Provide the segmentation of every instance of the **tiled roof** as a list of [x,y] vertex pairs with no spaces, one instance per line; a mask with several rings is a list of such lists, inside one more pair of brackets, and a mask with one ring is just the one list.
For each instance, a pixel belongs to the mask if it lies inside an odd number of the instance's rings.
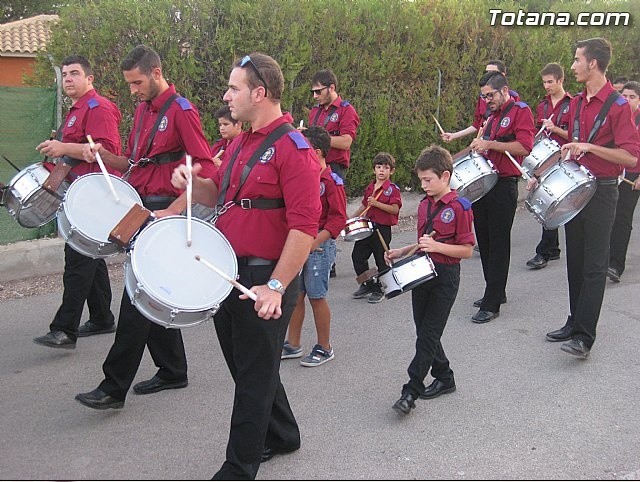
[[59,19],[58,15],[43,15],[45,14],[3,24],[0,24],[0,54],[4,53],[25,54],[36,54],[38,51],[45,50],[50,38],[50,29],[53,23],[57,22]]

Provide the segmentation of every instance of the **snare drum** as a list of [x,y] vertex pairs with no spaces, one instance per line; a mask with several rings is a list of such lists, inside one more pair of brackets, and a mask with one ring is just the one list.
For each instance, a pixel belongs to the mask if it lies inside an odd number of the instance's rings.
[[109,240],[109,235],[111,231],[129,211],[135,203],[142,205],[142,200],[134,188],[125,181],[115,176],[109,175],[119,200],[116,201],[102,173],[91,173],[80,177],[73,182],[67,191],[58,213],[58,229],[60,234],[71,247],[80,253],[93,258],[105,258],[119,254],[124,249]]
[[451,188],[457,190],[459,196],[467,198],[472,202],[477,201],[491,190],[498,181],[498,174],[490,160],[475,152],[472,152],[453,163],[453,173],[451,177],[450,184]]
[[359,217],[347,219],[345,228],[340,232],[345,241],[356,241],[364,239],[370,236],[374,232],[373,224],[368,217]]
[[2,203],[11,215],[22,227],[31,228],[42,226],[54,219],[65,192],[69,186],[68,182],[64,181],[57,190],[58,198],[41,187],[51,173],[46,169],[42,163],[35,163],[19,172],[4,189],[2,197]]
[[387,300],[410,290],[419,285],[437,276],[433,262],[429,256],[425,253],[417,253],[393,264],[392,266],[378,274],[378,280],[382,286],[383,291]]
[[545,162],[552,159],[556,162],[560,157],[561,146],[555,141],[545,136],[536,141],[530,154],[524,158],[522,165],[523,169],[531,176],[533,175],[535,170],[539,168]]
[[544,227],[549,230],[556,229],[565,224],[578,214],[590,200],[597,188],[596,180],[586,168],[573,161],[566,161],[561,164],[554,164],[541,178],[538,186],[530,192],[525,202],[525,206]]
[[131,250],[125,263],[125,286],[134,306],[149,320],[167,328],[191,327],[211,319],[233,288],[231,284],[194,257],[198,254],[233,279],[237,277],[238,268],[235,254],[227,239],[211,224],[192,217],[192,245],[187,247],[187,218],[182,216],[169,216],[148,224],[133,241]]

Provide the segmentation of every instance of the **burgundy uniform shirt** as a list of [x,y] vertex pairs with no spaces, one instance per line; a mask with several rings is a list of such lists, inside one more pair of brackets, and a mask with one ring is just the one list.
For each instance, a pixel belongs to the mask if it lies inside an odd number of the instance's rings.
[[[528,105],[522,102],[514,102],[512,99],[502,105],[500,109],[492,114],[487,120],[483,137],[485,139],[505,142],[518,141],[529,154],[532,148],[535,131],[532,113]],[[515,167],[507,155],[501,152],[490,150],[482,155],[490,160],[498,171],[500,177],[517,176],[521,175],[520,171]],[[521,164],[524,156],[512,156]]]
[[[596,145],[623,149],[637,158],[640,154],[640,138],[637,129],[632,120],[630,108],[627,100],[621,97],[613,103],[603,123],[591,143]],[[569,134],[573,134],[574,121],[577,112],[578,100],[582,99],[579,117],[580,130],[579,135],[579,142],[587,142],[588,138],[597,116],[610,93],[615,90],[608,81],[599,92],[588,101],[586,97],[586,90],[575,95],[571,101],[569,115]],[[575,161],[587,168],[596,178],[620,176],[623,170],[623,166],[609,162],[589,152]]]
[[[173,101],[163,117],[148,153],[145,157],[152,157],[165,153],[183,151],[191,155],[194,163],[200,163],[203,167],[199,175],[203,177],[211,178],[217,169],[211,158],[211,151],[203,132],[198,110],[186,98],[180,97]],[[184,163],[184,159],[160,165],[149,164],[143,167],[137,166],[132,169],[128,181],[142,197],[149,196],[179,196],[182,192],[171,185],[171,178],[174,168]],[[142,155],[153,126],[163,105],[177,91],[171,83],[168,89],[150,102],[142,102],[135,111],[134,122],[129,136],[127,150],[125,155],[137,162]],[[140,123],[142,125],[136,153],[132,153],[136,132]]]
[[[434,214],[432,228],[436,233],[433,237],[436,241],[456,245],[475,245],[475,239],[473,231],[473,214],[470,202],[464,198],[458,199],[457,191],[453,190],[435,203],[431,196],[426,196],[418,206],[418,239],[424,234],[430,234],[425,232],[428,217],[428,213]],[[431,259],[436,263],[452,265],[460,263],[460,258],[450,257],[443,253],[428,253]]]
[[[375,181],[369,184],[365,190],[362,203],[366,208],[368,205],[367,199],[371,196],[375,197],[382,191],[377,200],[382,203],[390,205],[396,204],[400,209],[402,205],[402,200],[400,191],[398,187],[388,179],[385,181],[380,189],[375,190]],[[398,224],[398,220],[399,214],[391,214],[372,206],[365,214],[371,221],[378,224],[392,226]]]
[[[339,95],[334,102],[325,110],[323,106],[317,105],[312,108],[309,114],[308,125],[315,125],[324,126],[331,136],[337,136],[348,134],[354,141],[356,138],[356,132],[361,120],[354,108],[348,101],[343,101]],[[350,150],[331,148],[326,158],[326,163],[336,162],[348,168],[350,163]]]
[[[636,127],[639,134],[640,134],[640,108],[638,108],[635,113],[635,116],[632,112],[633,121]],[[635,173],[640,173],[640,162],[637,162],[636,167],[626,168],[626,172]]]
[[319,230],[326,229],[330,233],[332,238],[335,239],[339,236],[346,223],[346,197],[343,180],[336,174],[332,172],[328,165],[322,172],[320,176],[320,197],[322,209],[319,221]]
[[219,138],[211,147],[211,157],[215,157],[219,152],[221,150],[226,150],[226,149],[229,144],[229,140],[224,138]]
[[[542,121],[553,115],[551,122],[562,129],[569,131],[569,104],[572,97],[569,93],[565,93],[565,96],[557,102],[554,108],[553,106],[550,95],[546,95],[543,101],[537,106],[536,113],[536,128],[539,129],[542,127]],[[555,141],[561,146],[568,142],[568,140],[554,133],[549,135],[550,139]]]
[[313,150],[299,131],[289,132],[276,141],[261,157],[251,171],[239,194],[237,191],[241,173],[253,153],[271,132],[283,123],[291,123],[294,119],[287,113],[270,124],[256,131],[245,131],[235,138],[222,156],[222,163],[219,170],[212,178],[219,188],[233,153],[241,146],[241,150],[233,166],[229,185],[224,201],[247,198],[284,199],[286,207],[275,209],[247,209],[234,205],[217,219],[216,226],[229,241],[238,257],[254,256],[272,260],[279,259],[289,232],[292,228],[315,237],[318,232],[318,222],[321,213],[320,190],[320,166]]
[[[485,120],[489,117],[490,113],[487,107],[487,101],[479,96],[477,102],[474,114],[474,117],[472,125],[478,130],[481,128]],[[508,90],[511,97],[515,102],[519,102],[520,98],[518,93],[512,90]]]

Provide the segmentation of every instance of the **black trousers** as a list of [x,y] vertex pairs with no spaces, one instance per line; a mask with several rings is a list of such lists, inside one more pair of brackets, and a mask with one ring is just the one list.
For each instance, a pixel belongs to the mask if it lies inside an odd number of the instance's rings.
[[511,230],[517,205],[518,190],[516,177],[501,177],[493,188],[484,196],[473,204],[474,226],[481,257],[484,278],[486,283],[481,310],[498,312],[500,308],[500,302],[506,295],[506,286],[510,262]]
[[182,381],[187,379],[187,363],[180,329],[168,329],[150,321],[139,312],[131,303],[128,293],[125,288],[122,298],[115,340],[103,365],[103,370],[105,378],[98,387],[104,392],[120,400],[124,400],[138,370],[146,345],[158,370],[156,374],[161,379],[171,381]]
[[402,393],[410,393],[417,398],[425,389],[424,380],[430,369],[433,377],[447,384],[454,383],[454,374],[450,367],[441,343],[441,338],[458,291],[460,279],[460,264],[450,265],[436,264],[435,269],[438,276],[412,289],[412,300],[413,317],[416,328],[416,334],[415,355],[408,368],[409,382],[403,386]]
[[[609,266],[615,268],[619,274],[623,273],[625,269],[627,251],[633,227],[632,225],[634,213],[640,194],[640,190],[633,190],[629,184],[623,182],[618,185],[618,198],[614,223],[612,229],[610,240],[610,247]],[[626,179],[633,182],[638,178],[639,173],[627,173],[625,176]]]
[[589,348],[593,345],[596,335],[596,328],[604,296],[609,254],[609,243],[618,197],[618,188],[615,184],[609,185],[598,184],[596,192],[587,205],[570,221],[565,225],[566,241],[567,270],[569,290],[570,313],[569,322],[572,326],[572,338],[581,339]]
[[387,268],[384,258],[384,249],[375,230],[379,230],[388,247],[390,245],[392,236],[391,233],[391,226],[383,225],[374,223],[374,230],[373,234],[366,238],[361,240],[355,241],[352,253],[352,259],[353,265],[356,275],[360,275],[369,269],[369,265],[368,261],[372,253],[379,272]]
[[[265,446],[278,450],[296,450],[300,445],[300,433],[279,375],[282,348],[290,318],[297,301],[299,287],[297,277],[287,288],[282,301],[282,316],[277,319],[264,320],[256,314],[253,300],[239,300],[240,291],[234,289],[222,304],[214,319],[217,334],[224,357],[235,384],[235,389],[230,431],[224,464],[214,477],[225,480],[255,479],[260,465],[260,460]],[[239,268],[239,282],[248,287],[265,284],[271,276],[273,266],[247,266]]]
[[57,311],[50,326],[50,331],[62,331],[75,341],[77,337],[85,300],[89,310],[89,318],[93,323],[107,327],[113,324],[114,316],[110,309],[112,294],[107,266],[104,259],[94,259],[79,253],[65,243],[64,249],[65,261],[63,280],[64,288],[61,305]]
[[542,256],[548,260],[552,257],[556,257],[560,255],[558,229],[548,230],[543,227],[542,230],[542,236],[540,241],[536,248],[536,253]]

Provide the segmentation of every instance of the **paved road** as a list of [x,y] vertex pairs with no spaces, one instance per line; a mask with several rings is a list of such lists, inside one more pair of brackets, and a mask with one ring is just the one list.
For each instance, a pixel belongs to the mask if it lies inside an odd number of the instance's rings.
[[[400,392],[413,351],[414,336],[408,293],[376,305],[349,298],[356,285],[350,262],[351,244],[339,243],[338,277],[331,280],[332,338],[337,358],[318,368],[303,368],[296,359],[283,361],[281,374],[302,431],[303,445],[297,453],[277,457],[260,468],[260,479],[640,479],[640,420],[638,416],[640,323],[640,235],[633,236],[627,271],[621,284],[608,283],[596,343],[588,361],[578,360],[560,351],[560,345],[544,341],[544,333],[561,326],[567,315],[567,293],[564,258],[539,271],[529,271],[523,263],[532,256],[541,228],[526,211],[520,209],[516,215],[507,302],[499,318],[485,325],[471,324],[472,302],[482,294],[483,285],[479,255],[463,262],[461,288],[442,341],[455,371],[458,392],[419,404],[409,416],[400,417],[390,408]],[[0,479],[209,479],[224,460],[232,397],[232,385],[211,323],[183,330],[190,366],[190,387],[146,396],[129,395],[124,410],[100,412],[85,408],[73,400],[76,393],[94,389],[101,379],[101,364],[111,345],[113,334],[81,339],[75,351],[49,349],[30,342],[33,337],[43,334],[59,303],[60,292],[0,303],[0,410]],[[151,377],[155,369],[147,353],[135,382]],[[305,351],[315,342],[312,321],[308,318],[303,331]],[[392,247],[414,242],[412,232],[396,233]],[[117,311],[122,285],[114,285]]]

